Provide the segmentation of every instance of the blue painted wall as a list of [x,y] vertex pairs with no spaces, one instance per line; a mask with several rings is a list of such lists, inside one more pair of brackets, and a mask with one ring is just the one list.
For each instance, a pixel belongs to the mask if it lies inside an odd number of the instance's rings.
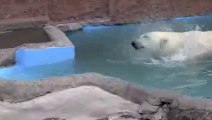
[[74,59],[75,53],[75,48],[72,46],[69,46],[65,47],[54,47],[43,49],[20,49],[16,51],[16,57],[15,55],[16,65],[26,67],[38,66],[40,65],[51,64],[56,63],[70,59]]
[[75,47],[73,46],[68,46],[66,47],[53,47],[42,49],[20,49],[16,51],[16,53],[15,58],[16,62],[15,66],[13,66],[5,68],[0,68],[0,78],[11,80],[34,80],[44,78],[48,76],[57,76],[69,74],[72,72],[75,54]]

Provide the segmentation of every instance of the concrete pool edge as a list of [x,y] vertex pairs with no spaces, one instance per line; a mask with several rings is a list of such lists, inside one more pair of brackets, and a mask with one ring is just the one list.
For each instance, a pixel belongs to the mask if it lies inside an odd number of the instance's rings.
[[[81,86],[94,86],[99,87],[108,92],[114,94],[138,104],[143,104],[141,103],[147,102],[152,105],[156,106],[160,104],[167,104],[170,110],[170,114],[180,115],[184,113],[184,112],[191,113],[191,112],[196,114],[201,113],[204,113],[202,117],[206,114],[211,115],[212,113],[212,99],[198,99],[184,96],[170,92],[166,91],[156,90],[150,90],[145,88],[139,87],[131,83],[125,82],[119,79],[105,76],[95,73],[85,73],[87,74],[71,75],[73,76],[51,78],[43,80],[31,82],[16,81],[12,81],[0,80],[0,93],[1,103],[10,102],[14,104],[21,102],[27,101],[50,93],[67,89],[71,88],[75,88]],[[176,110],[178,113],[175,114]],[[185,114],[188,115],[193,115],[191,114]]]
[[[68,39],[64,33],[55,27],[50,25],[47,25],[43,27],[44,30],[51,40],[50,42],[38,43],[32,43],[24,44],[14,48],[11,48],[1,49],[0,53],[1,51],[0,67],[9,66],[16,64],[18,64],[28,66],[32,66],[48,64],[56,63],[62,61],[64,61],[64,58],[70,59],[74,59],[75,53],[75,48],[72,42]],[[44,55],[51,55],[51,57],[56,58],[58,59],[52,59],[48,61],[48,60],[47,56]],[[37,62],[36,60],[32,61],[30,61],[31,58],[35,58],[36,56]],[[61,55],[63,56],[61,60],[59,59]],[[44,58],[46,58],[45,60],[41,60]],[[27,63],[28,61],[29,63],[29,64]]]

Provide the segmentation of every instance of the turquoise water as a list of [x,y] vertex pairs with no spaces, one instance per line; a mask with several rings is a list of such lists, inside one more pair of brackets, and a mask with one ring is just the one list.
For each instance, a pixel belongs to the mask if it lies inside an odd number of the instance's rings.
[[75,69],[75,73],[94,72],[100,73],[106,75],[117,77],[122,79],[128,81],[147,87],[152,88],[158,88],[167,89],[194,96],[212,97],[212,95],[210,92],[212,89],[212,59],[208,58],[201,61],[199,61],[194,64],[183,61],[166,60],[162,61],[158,61],[151,58],[146,54],[142,51],[137,51],[131,46],[131,42],[137,39],[142,34],[147,32],[158,31],[169,31],[182,32],[192,30],[212,30],[212,17],[203,17],[183,18],[181,19],[179,18],[165,21],[149,22],[138,24],[131,24],[119,26],[89,26],[80,31],[69,33],[67,34],[72,41],[76,47]]
[[68,60],[60,63],[49,65],[30,68],[16,68],[11,72],[0,71],[0,76],[5,79],[28,80],[33,80],[45,78],[51,76],[60,76],[69,75],[77,73],[96,72],[102,74],[120,78],[127,81],[150,88],[158,88],[171,90],[193,96],[204,97],[212,97],[211,91],[212,89],[212,59],[208,58],[194,63],[188,63],[184,61],[178,61],[167,59],[160,61],[152,59],[149,55],[142,51],[137,51],[131,46],[131,42],[137,39],[143,33],[155,31],[167,31],[182,32],[192,30],[200,30],[204,31],[208,30],[212,30],[212,16],[204,16],[200,17],[178,18],[164,21],[148,22],[137,24],[131,24],[116,26],[86,26],[83,30],[69,33],[67,33],[68,36],[74,44],[76,48],[76,55],[74,63]]
[[26,81],[30,81],[47,78],[48,77],[60,76],[69,75],[72,73],[73,73],[73,60],[67,60],[60,63],[50,64],[41,66],[29,67],[16,66],[7,68],[4,68],[0,69],[0,78],[2,78],[8,80],[15,80]]

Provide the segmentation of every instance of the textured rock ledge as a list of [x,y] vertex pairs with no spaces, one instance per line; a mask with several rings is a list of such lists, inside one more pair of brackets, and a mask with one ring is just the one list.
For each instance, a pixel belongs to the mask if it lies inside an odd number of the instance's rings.
[[103,116],[111,115],[115,113],[122,112],[129,112],[135,114],[137,110],[139,105],[126,100],[118,96],[109,93],[99,88],[91,86],[80,86],[82,87],[73,88],[56,92],[24,102],[15,104],[0,103],[0,120],[57,120],[59,119],[62,120],[92,120],[97,119]]
[[[0,95],[1,101],[6,102],[13,103],[17,103],[30,100],[44,95],[58,91],[64,90],[70,88],[75,88],[81,86],[95,86],[99,87],[108,92],[119,96],[125,99],[141,105],[138,111],[140,117],[136,118],[131,115],[130,116],[138,120],[148,119],[151,120],[166,120],[164,119],[173,120],[199,120],[200,118],[204,120],[210,120],[212,117],[212,101],[208,99],[196,99],[179,95],[177,94],[164,91],[156,90],[151,90],[139,87],[130,83],[125,82],[121,80],[115,78],[103,76],[95,73],[88,73],[86,74],[78,75],[74,75],[65,77],[51,78],[43,80],[32,82],[10,81],[2,80],[0,83]],[[109,120],[116,120],[109,117],[112,116],[104,116]],[[129,112],[124,114],[130,118]],[[116,117],[120,117],[120,114],[115,114]]]

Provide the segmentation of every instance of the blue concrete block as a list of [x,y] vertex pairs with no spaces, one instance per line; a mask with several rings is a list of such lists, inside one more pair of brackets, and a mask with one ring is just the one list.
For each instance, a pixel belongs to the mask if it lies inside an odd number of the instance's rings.
[[64,61],[52,64],[41,65],[37,66],[30,66],[32,67],[26,66],[19,66],[17,65],[5,68],[0,68],[0,77],[1,79],[10,80],[17,80],[26,81],[37,80],[50,77],[50,76],[54,77],[55,76],[60,76],[69,75],[73,73],[74,67],[74,63],[73,59],[69,59],[69,60]]
[[15,60],[16,58],[16,65],[26,67],[36,66],[41,65],[57,63],[63,61],[70,59],[73,59],[74,61],[75,53],[75,47],[73,46],[68,46],[66,47],[53,47],[42,49],[20,49],[16,51]]

